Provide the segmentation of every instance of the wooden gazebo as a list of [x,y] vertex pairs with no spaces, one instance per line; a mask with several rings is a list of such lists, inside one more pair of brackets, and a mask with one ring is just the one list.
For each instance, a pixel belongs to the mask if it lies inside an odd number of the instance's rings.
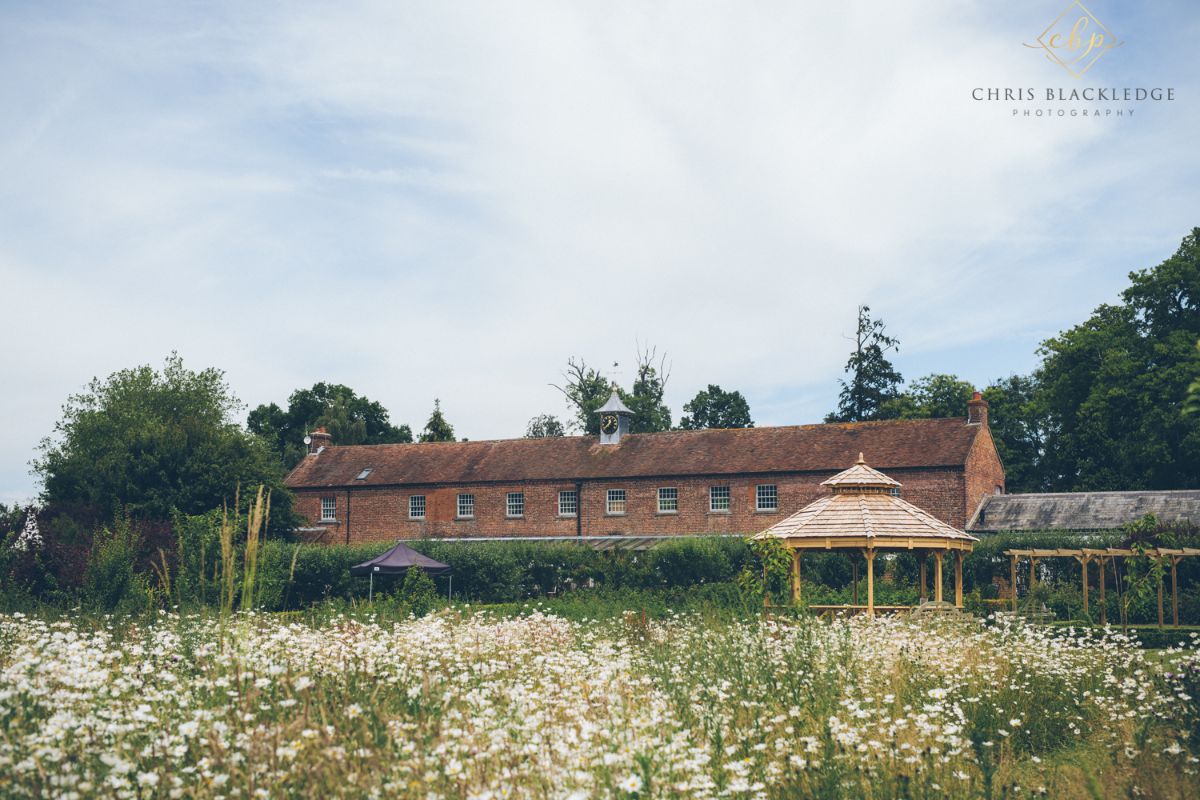
[[955,555],[955,606],[961,608],[963,592],[962,555],[972,550],[976,538],[943,522],[899,496],[901,483],[866,465],[861,452],[856,464],[822,483],[831,488],[831,493],[809,504],[798,512],[756,535],[755,539],[777,539],[792,552],[791,589],[793,603],[801,599],[801,555],[803,550],[861,551],[866,561],[867,587],[867,606],[854,605],[834,607],[822,610],[864,611],[871,616],[878,610],[898,610],[894,607],[876,607],[874,600],[873,562],[878,550],[915,551],[921,560],[921,596],[926,594],[926,556],[933,555],[935,563],[935,600],[942,602],[942,559],[951,553]]

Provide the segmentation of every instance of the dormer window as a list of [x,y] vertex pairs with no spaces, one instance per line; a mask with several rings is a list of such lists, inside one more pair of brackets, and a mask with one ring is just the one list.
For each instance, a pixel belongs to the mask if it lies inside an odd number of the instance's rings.
[[365,468],[356,476],[355,480],[360,481],[364,481],[371,473],[373,471],[372,468]]

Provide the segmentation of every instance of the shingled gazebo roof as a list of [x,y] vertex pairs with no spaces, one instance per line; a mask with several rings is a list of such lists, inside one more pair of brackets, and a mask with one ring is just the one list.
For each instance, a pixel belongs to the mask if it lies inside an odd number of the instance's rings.
[[939,520],[924,510],[902,499],[896,492],[902,484],[867,466],[860,452],[858,463],[822,483],[832,488],[832,493],[809,504],[796,513],[756,535],[755,539],[783,539],[791,547],[810,549],[832,549],[861,548],[970,550],[976,538]]

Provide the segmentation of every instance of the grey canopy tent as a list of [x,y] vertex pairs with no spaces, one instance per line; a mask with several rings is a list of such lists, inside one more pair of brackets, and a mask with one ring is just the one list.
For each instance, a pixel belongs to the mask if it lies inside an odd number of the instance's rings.
[[450,572],[451,567],[428,557],[414,550],[402,542],[398,542],[393,548],[371,560],[351,567],[350,571],[353,576],[370,576],[369,598],[373,598],[373,583],[376,574],[406,574],[409,568],[416,567],[421,569],[431,576],[444,574]]

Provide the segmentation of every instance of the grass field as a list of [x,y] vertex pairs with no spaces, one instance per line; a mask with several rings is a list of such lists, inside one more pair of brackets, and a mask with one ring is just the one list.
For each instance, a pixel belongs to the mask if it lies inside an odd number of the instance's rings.
[[1196,797],[1200,791],[1194,747],[1198,704],[1188,693],[1199,663],[1195,651],[1144,651],[1121,637],[972,621],[856,620],[826,624],[803,619],[624,615],[601,620],[572,620],[535,611],[506,615],[450,609],[422,619],[388,620],[346,616],[299,618],[249,613],[229,619],[161,613],[140,622],[13,615],[0,616],[0,795],[7,797],[640,797]]

